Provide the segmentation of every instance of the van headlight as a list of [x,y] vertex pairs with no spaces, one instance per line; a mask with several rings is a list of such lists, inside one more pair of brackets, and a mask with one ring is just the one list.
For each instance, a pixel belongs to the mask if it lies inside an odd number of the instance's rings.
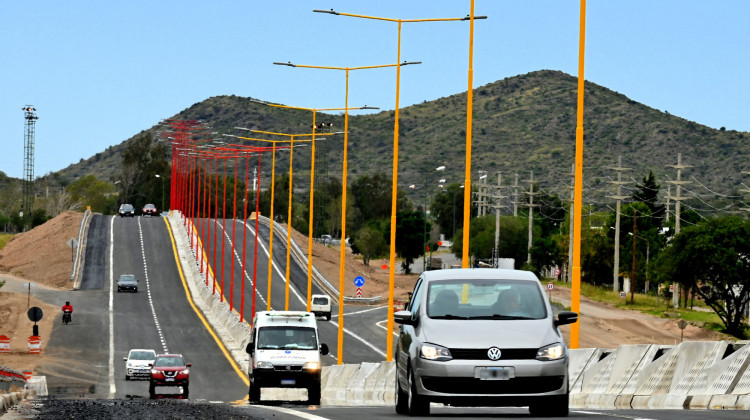
[[303,369],[308,370],[317,370],[320,368],[320,364],[317,362],[309,361],[311,362],[306,362],[303,367]]
[[438,361],[445,361],[452,360],[452,356],[449,349],[445,347],[433,344],[428,344],[421,345],[420,353],[420,357],[424,359]]
[[546,346],[538,350],[536,360],[548,361],[561,359],[565,355],[564,346],[560,343],[550,345]]
[[265,361],[258,361],[256,365],[256,368],[265,369],[273,369],[273,367],[274,367],[272,363]]

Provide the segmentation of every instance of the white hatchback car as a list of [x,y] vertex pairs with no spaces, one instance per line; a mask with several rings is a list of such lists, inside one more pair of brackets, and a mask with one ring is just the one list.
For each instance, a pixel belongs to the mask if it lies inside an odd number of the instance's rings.
[[536,276],[532,272],[504,269],[450,269],[423,272],[416,284],[410,301],[405,310],[394,313],[395,321],[402,325],[395,354],[396,366],[396,412],[400,414],[429,415],[430,402],[467,406],[529,406],[532,415],[567,416],[569,410],[568,351],[558,326],[577,322],[578,314],[564,310],[555,318],[545,292]]
[[153,364],[156,358],[156,352],[152,349],[130,349],[128,356],[123,358],[126,363],[126,370],[125,379],[128,380],[135,377],[139,377],[144,379],[148,379],[150,375],[150,365]]

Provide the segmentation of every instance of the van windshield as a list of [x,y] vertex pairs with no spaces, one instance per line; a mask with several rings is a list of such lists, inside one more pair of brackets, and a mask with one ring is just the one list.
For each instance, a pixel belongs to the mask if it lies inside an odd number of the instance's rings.
[[328,299],[324,297],[315,297],[312,299],[312,303],[318,305],[324,305],[328,304]]
[[257,350],[274,350],[278,349],[295,350],[318,350],[316,332],[314,328],[304,327],[295,327],[281,326],[279,327],[263,327],[258,329],[258,341]]
[[538,285],[534,282],[522,280],[447,280],[430,282],[427,297],[427,315],[431,318],[454,319],[490,319],[509,320],[542,319],[547,316],[546,306]]

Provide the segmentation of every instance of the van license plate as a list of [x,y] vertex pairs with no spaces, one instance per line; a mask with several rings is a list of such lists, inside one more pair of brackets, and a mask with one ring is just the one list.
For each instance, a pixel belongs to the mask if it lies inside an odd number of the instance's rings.
[[296,382],[295,379],[281,379],[280,383],[282,384],[280,385],[295,385]]
[[475,378],[482,380],[507,380],[513,377],[511,370],[511,368],[503,367],[480,367],[475,369]]

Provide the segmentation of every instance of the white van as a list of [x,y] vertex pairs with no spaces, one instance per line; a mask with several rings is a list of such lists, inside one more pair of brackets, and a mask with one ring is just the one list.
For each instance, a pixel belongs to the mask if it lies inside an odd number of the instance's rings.
[[252,323],[252,334],[245,350],[250,355],[249,372],[250,383],[249,392],[249,400],[251,404],[260,402],[260,389],[266,387],[307,388],[309,405],[319,405],[321,396],[321,356],[329,353],[328,346],[319,342],[316,318],[312,312],[292,311],[262,311],[256,313]]
[[332,310],[331,299],[328,295],[320,294],[313,294],[311,297],[311,305],[310,309],[316,316],[323,316],[327,320],[331,320],[331,312]]

